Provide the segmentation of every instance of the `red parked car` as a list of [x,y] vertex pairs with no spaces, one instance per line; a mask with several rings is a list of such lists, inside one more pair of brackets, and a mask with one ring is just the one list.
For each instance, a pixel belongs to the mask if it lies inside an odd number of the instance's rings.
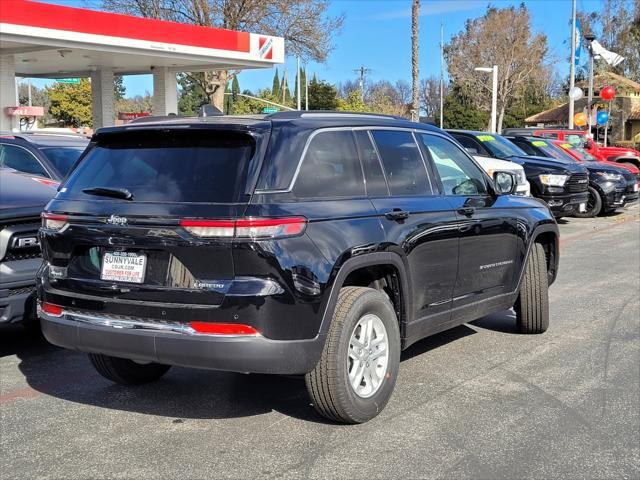
[[502,134],[509,135],[528,135],[557,140],[575,145],[581,147],[594,157],[599,161],[610,161],[622,165],[630,165],[640,169],[640,151],[631,148],[617,147],[604,147],[600,146],[592,139],[586,137],[587,132],[585,130],[553,129],[544,129],[532,128],[530,129],[505,129]]

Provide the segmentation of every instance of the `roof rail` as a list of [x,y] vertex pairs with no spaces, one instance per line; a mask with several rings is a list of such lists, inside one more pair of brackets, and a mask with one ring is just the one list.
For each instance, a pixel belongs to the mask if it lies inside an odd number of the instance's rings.
[[407,118],[399,116],[362,112],[357,112],[322,110],[317,110],[313,111],[292,111],[278,112],[267,115],[266,118],[273,119],[285,119],[308,118],[330,118],[334,117],[345,118],[353,117],[362,118],[392,119],[410,121]]

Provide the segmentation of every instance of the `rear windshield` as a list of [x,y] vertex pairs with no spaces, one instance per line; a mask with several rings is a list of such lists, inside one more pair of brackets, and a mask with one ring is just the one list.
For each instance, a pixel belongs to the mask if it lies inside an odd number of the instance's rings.
[[81,194],[82,190],[96,187],[127,189],[133,196],[133,201],[196,203],[235,203],[241,201],[245,193],[248,165],[255,149],[255,143],[252,137],[244,133],[213,131],[203,132],[166,131],[162,132],[148,132],[140,131],[108,136],[87,153],[64,186],[72,194]]

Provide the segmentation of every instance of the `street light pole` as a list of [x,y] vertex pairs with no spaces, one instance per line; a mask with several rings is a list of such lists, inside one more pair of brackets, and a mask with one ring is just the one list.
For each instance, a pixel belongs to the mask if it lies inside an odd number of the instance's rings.
[[497,105],[498,83],[498,66],[494,65],[493,67],[477,67],[473,69],[476,71],[492,73],[492,97],[491,120],[491,133],[497,133]]

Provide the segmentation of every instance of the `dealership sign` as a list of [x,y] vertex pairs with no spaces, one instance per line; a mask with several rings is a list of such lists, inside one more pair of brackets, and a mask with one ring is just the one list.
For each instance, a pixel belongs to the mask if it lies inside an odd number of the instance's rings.
[[44,108],[41,106],[10,106],[5,108],[5,112],[7,116],[30,117],[35,117],[44,116]]

